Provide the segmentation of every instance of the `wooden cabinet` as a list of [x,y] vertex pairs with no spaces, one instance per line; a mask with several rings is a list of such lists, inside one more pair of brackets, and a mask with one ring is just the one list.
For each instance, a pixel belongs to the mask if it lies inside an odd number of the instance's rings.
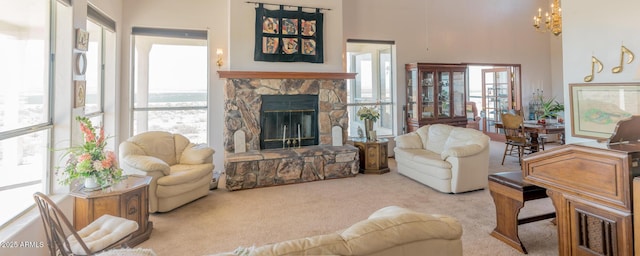
[[127,244],[132,247],[148,239],[152,230],[152,222],[149,221],[148,187],[152,177],[133,175],[129,175],[127,179],[109,188],[103,190],[91,191],[85,191],[82,186],[72,191],[70,195],[74,196],[74,227],[78,230],[83,228],[96,219],[105,214],[121,217],[136,221],[139,225],[139,229],[133,233],[133,239]]
[[424,125],[439,123],[463,127],[467,125],[466,112],[466,65],[455,64],[411,63],[405,66],[406,70],[407,90],[407,104],[405,108],[406,114],[407,132],[411,132]]
[[354,145],[359,149],[360,167],[362,173],[368,174],[372,173],[377,174],[381,174],[391,171],[388,167],[388,156],[387,152],[388,148],[388,139],[379,139],[374,141],[362,139],[354,139]]
[[594,142],[592,143],[570,144],[533,154],[523,159],[523,174],[525,181],[547,189],[547,193],[553,202],[557,216],[559,247],[559,255],[634,255],[634,236],[637,241],[639,234],[634,235],[633,217],[634,211],[632,205],[633,199],[632,181],[634,177],[640,175],[640,143],[626,143],[614,145]]

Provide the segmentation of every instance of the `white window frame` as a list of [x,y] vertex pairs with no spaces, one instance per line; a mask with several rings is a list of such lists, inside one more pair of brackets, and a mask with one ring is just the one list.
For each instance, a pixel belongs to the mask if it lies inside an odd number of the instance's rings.
[[[132,27],[132,41],[131,48],[132,56],[131,60],[130,103],[130,122],[129,133],[134,135],[147,130],[146,123],[136,123],[135,116],[136,113],[149,113],[153,111],[189,111],[193,110],[200,111],[204,110],[207,121],[203,140],[196,140],[189,138],[193,143],[209,143],[210,112],[209,108],[210,88],[209,84],[210,58],[207,58],[207,87],[206,103],[204,105],[192,106],[160,107],[136,107],[136,97],[141,97],[142,95],[136,96],[136,89],[144,91],[148,90],[149,85],[138,84],[136,80],[136,68],[138,60],[135,58],[142,58],[136,54],[136,36],[143,36],[162,37],[172,39],[191,39],[204,40],[207,48],[206,56],[210,56],[210,50],[208,40],[208,31],[204,30],[172,29],[160,28]],[[149,117],[145,117],[148,123]],[[147,77],[147,81],[150,79]]]
[[[48,194],[52,193],[52,188],[55,178],[53,166],[51,146],[53,143],[53,132],[54,126],[53,121],[55,100],[54,93],[54,83],[56,47],[57,8],[64,6],[70,8],[70,1],[62,0],[58,1],[54,0],[44,0],[48,5],[48,12],[42,12],[48,14],[46,28],[48,28],[47,35],[47,46],[48,50],[42,57],[46,59],[46,70],[38,71],[33,72],[44,72],[46,90],[42,98],[46,103],[42,104],[46,108],[46,116],[42,122],[20,127],[5,131],[0,132],[0,141],[5,141],[23,136],[27,136],[34,135],[41,132],[45,133],[46,149],[38,149],[43,162],[41,164],[43,168],[40,179],[6,185],[0,187],[0,192],[10,190],[24,188],[38,184],[40,184],[40,188],[36,191]],[[14,205],[4,210],[9,209],[16,214],[11,218],[0,221],[0,229],[2,229],[34,207],[34,203],[24,209]],[[29,193],[25,198],[30,198],[35,191],[22,192]],[[9,204],[7,201],[3,203]],[[3,7],[8,9],[8,6]]]
[[[369,55],[371,64],[370,68],[371,72],[371,77],[363,78],[361,74],[357,74],[356,80],[348,80],[348,86],[350,92],[347,101],[347,107],[350,115],[349,122],[349,137],[358,137],[357,131],[358,127],[364,128],[364,124],[355,113],[362,107],[374,107],[380,111],[381,117],[374,125],[374,129],[379,137],[392,136],[396,133],[397,129],[396,120],[396,101],[395,97],[396,87],[394,71],[395,64],[394,41],[360,40],[349,39],[347,42],[347,62],[348,72],[359,73],[356,69],[355,63],[357,56],[365,55]],[[370,81],[372,86],[372,97],[366,98],[360,98],[356,97],[360,92],[359,84],[363,81]],[[381,66],[382,62],[381,54],[389,54],[389,64],[386,68]],[[372,47],[362,47],[355,51],[349,50],[356,47],[350,47],[350,44],[357,45],[368,45]],[[386,115],[383,121],[382,115]]]

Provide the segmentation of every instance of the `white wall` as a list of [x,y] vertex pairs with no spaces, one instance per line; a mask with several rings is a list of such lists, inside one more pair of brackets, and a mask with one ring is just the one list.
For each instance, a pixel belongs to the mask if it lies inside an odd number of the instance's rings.
[[[623,72],[615,74],[611,72],[612,68],[620,63],[620,50],[622,44],[636,54],[636,58],[640,57],[640,27],[636,24],[640,24],[640,16],[636,14],[640,7],[640,1],[632,0],[614,0],[605,2],[594,0],[563,0],[562,4],[563,10],[563,48],[565,102],[569,103],[569,84],[576,83],[585,83],[583,78],[591,73],[591,55],[596,56],[604,65],[603,71],[597,74],[591,83],[639,82],[638,73],[640,63],[638,59],[627,65],[626,60]],[[586,140],[571,136],[571,128],[569,124],[566,131],[568,143]],[[570,114],[570,108],[566,108],[565,112]]]
[[[398,106],[397,110],[398,122],[402,122],[401,107],[406,102],[405,75],[404,64],[412,62],[522,64],[523,107],[525,107],[534,88],[544,89],[546,94],[551,95],[553,86],[557,87],[555,93],[562,93],[561,86],[562,78],[561,74],[560,57],[552,58],[550,54],[553,48],[556,54],[560,51],[560,40],[549,33],[536,33],[532,26],[532,18],[541,3],[533,1],[491,0],[476,1],[460,0],[439,0],[423,1],[401,0],[390,1],[382,0],[344,0],[344,39],[392,40],[396,43],[398,99]],[[557,68],[552,69],[552,63],[556,63]],[[554,71],[558,74],[552,81]]]

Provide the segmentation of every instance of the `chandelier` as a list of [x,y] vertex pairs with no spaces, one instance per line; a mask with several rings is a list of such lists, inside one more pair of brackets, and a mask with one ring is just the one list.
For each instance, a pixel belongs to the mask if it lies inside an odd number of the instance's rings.
[[561,8],[558,0],[553,0],[553,3],[551,5],[551,14],[545,11],[545,16],[543,20],[542,13],[542,9],[539,7],[537,16],[534,16],[533,19],[534,20],[533,25],[537,31],[541,32],[545,32],[549,31],[556,36],[560,35],[562,31],[562,21]]

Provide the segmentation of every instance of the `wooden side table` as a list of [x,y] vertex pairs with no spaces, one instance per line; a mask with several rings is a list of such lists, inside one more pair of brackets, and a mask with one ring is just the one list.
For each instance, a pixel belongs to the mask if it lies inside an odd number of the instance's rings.
[[87,191],[81,186],[71,191],[70,195],[74,197],[74,227],[78,230],[83,228],[96,219],[105,214],[122,217],[135,221],[139,224],[139,229],[133,233],[133,239],[127,244],[132,247],[148,239],[149,238],[153,227],[153,223],[149,221],[149,215],[148,188],[152,177],[136,175],[129,175],[126,180],[112,186],[103,190],[91,191]]
[[360,165],[360,172],[367,174],[381,174],[389,172],[387,156],[388,140],[383,138],[375,141],[357,138],[353,140],[355,146],[359,149]]

